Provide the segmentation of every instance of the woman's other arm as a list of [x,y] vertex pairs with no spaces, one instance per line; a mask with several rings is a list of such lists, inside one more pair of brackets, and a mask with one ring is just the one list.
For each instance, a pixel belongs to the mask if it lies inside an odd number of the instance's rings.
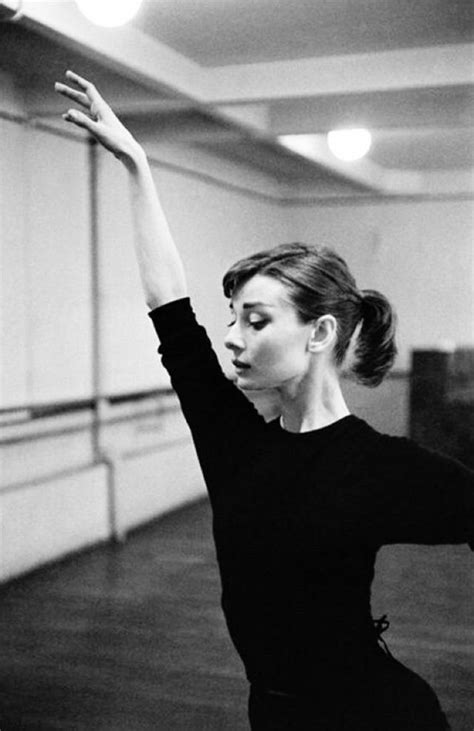
[[379,488],[374,498],[373,506],[383,538],[380,543],[417,543],[430,545],[468,543],[474,551],[474,471],[452,458],[420,446],[410,439],[382,435],[377,458],[380,471]]
[[70,109],[62,116],[66,121],[86,130],[106,149],[113,153],[124,165],[129,175],[132,209],[134,221],[136,254],[147,305],[152,310],[167,303],[187,296],[187,287],[183,264],[170,232],[169,227],[158,197],[148,162],[144,150],[120,121],[92,83],[68,70],[65,77],[78,88],[77,89],[59,82],[54,86],[57,92],[79,105],[82,109]]

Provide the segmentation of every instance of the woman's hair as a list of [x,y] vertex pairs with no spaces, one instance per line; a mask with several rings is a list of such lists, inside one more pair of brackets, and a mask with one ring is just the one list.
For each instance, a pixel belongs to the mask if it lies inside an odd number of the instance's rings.
[[[336,365],[342,366],[350,344],[353,352],[353,361],[349,369],[357,381],[367,386],[378,386],[392,365],[396,354],[395,335],[396,316],[391,304],[381,293],[373,290],[358,290],[355,280],[343,258],[330,248],[322,246],[312,246],[300,243],[290,243],[257,253],[239,261],[226,272],[223,279],[224,295],[229,298],[252,277],[257,274],[273,277],[284,284],[301,321],[305,323],[327,314],[333,315],[337,322],[337,338],[334,352]],[[351,343],[357,328],[357,334]]]

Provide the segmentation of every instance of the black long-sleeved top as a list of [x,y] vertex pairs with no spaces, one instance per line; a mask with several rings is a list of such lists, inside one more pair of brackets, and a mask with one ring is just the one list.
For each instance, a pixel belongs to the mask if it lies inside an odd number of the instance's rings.
[[408,439],[381,434],[352,414],[322,429],[297,434],[284,431],[277,420],[267,424],[248,400],[223,373],[204,329],[197,323],[187,298],[166,304],[150,313],[161,343],[159,350],[190,427],[213,509],[213,529],[222,583],[222,604],[231,637],[245,665],[249,680],[269,687],[286,689],[319,687],[321,697],[341,688],[341,677],[349,682],[379,653],[370,610],[370,590],[377,550],[384,544],[403,543],[436,544],[474,542],[474,473],[456,461],[421,448]]

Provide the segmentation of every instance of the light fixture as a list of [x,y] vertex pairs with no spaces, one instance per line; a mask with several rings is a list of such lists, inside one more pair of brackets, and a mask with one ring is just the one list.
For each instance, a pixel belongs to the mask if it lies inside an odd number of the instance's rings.
[[362,128],[354,129],[342,129],[330,131],[327,135],[327,141],[329,148],[334,155],[341,160],[346,161],[355,161],[365,156],[370,148],[372,139],[369,130]]
[[143,0],[75,0],[82,14],[95,24],[107,27],[116,27],[125,24],[135,16]]

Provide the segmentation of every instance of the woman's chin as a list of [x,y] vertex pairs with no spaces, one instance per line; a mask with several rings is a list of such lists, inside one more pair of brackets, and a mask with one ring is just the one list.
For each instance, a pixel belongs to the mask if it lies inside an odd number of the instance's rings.
[[254,380],[248,377],[242,376],[237,376],[236,384],[239,389],[245,391],[260,391],[267,390],[268,386],[260,384]]
[[250,377],[244,372],[242,373],[237,373],[235,382],[239,389],[244,390],[254,390],[259,387],[256,386],[251,377]]
[[248,379],[237,377],[236,383],[237,387],[241,390],[255,390],[259,387],[254,384]]

